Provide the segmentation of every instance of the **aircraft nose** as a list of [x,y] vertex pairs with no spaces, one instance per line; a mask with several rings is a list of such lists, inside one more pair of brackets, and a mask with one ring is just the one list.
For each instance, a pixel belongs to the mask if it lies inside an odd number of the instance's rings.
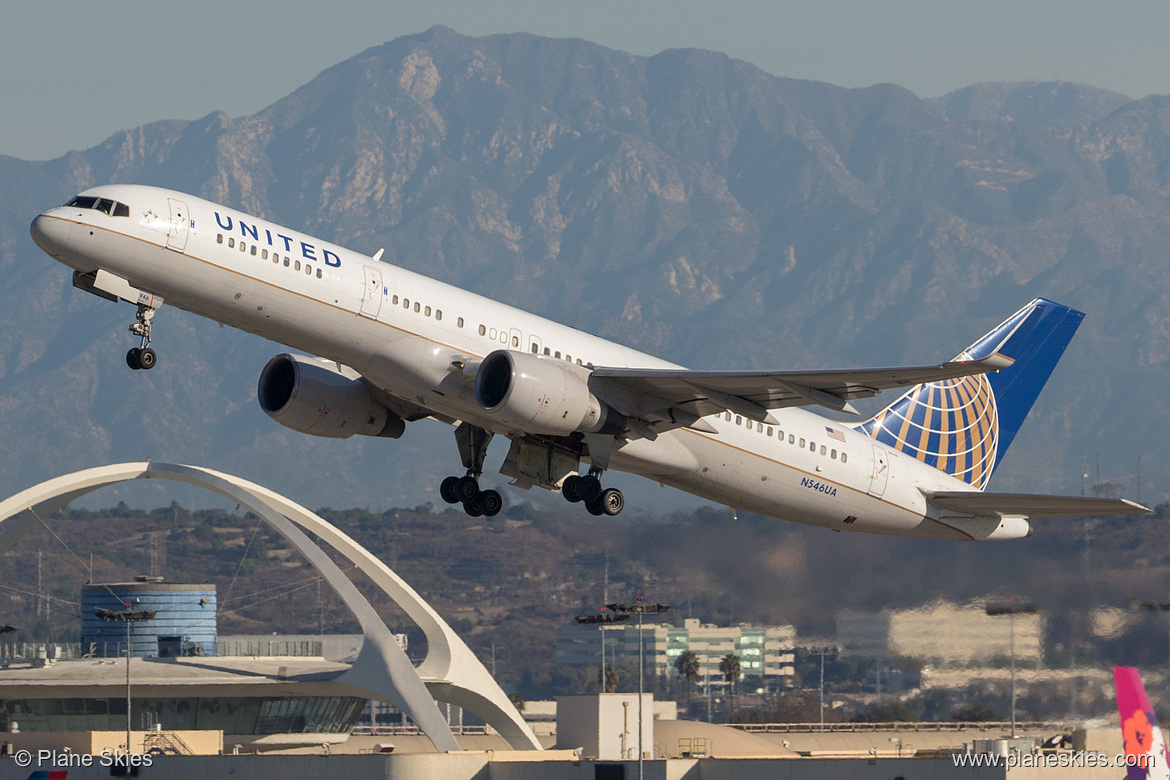
[[66,242],[72,224],[64,220],[42,214],[34,219],[30,226],[30,234],[37,246],[50,255],[55,255]]

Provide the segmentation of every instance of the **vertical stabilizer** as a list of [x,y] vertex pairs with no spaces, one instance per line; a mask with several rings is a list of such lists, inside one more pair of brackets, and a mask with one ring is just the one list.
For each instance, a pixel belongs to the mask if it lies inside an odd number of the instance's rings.
[[1038,297],[958,355],[958,360],[980,359],[995,354],[1011,359],[1013,364],[997,372],[914,386],[875,417],[857,426],[858,430],[883,443],[979,488],[984,489],[1084,317],[1083,313]]
[[1125,751],[1128,763],[1126,780],[1170,780],[1170,759],[1165,740],[1141,680],[1138,669],[1134,667],[1114,667],[1114,678]]

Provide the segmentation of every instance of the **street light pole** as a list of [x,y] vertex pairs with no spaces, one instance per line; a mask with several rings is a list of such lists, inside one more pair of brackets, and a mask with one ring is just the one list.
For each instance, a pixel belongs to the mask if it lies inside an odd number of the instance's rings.
[[988,603],[985,610],[988,616],[1000,616],[1005,614],[1009,616],[1010,636],[1009,642],[1010,664],[1011,694],[1011,710],[1010,714],[1011,726],[1011,737],[1015,739],[1017,732],[1016,709],[1017,696],[1016,685],[1016,675],[1014,649],[1014,625],[1015,615],[1020,613],[1035,614],[1039,612],[1039,608],[1034,604],[1020,602],[1018,597],[1012,596],[1005,602],[992,604]]
[[[130,626],[132,621],[153,619],[157,612],[153,610],[132,610],[128,608],[124,610],[97,610],[96,614],[100,619],[112,622],[121,621],[125,623],[126,629],[126,656],[127,660],[126,671],[126,755],[129,756],[131,752],[132,719],[131,714],[131,683],[130,670],[131,648],[131,635]],[[126,602],[125,607],[131,606]]]
[[632,616],[628,614],[621,614],[614,612],[606,612],[606,607],[602,607],[600,614],[579,615],[574,618],[578,624],[599,624],[599,629],[601,633],[601,693],[606,693],[606,680],[605,645],[604,632],[606,624],[628,621]]
[[633,613],[638,615],[639,667],[638,714],[638,774],[639,780],[644,780],[644,752],[643,735],[644,715],[643,711],[644,681],[643,614],[648,613],[658,614],[670,609],[670,605],[643,603],[644,597],[640,595],[635,597],[635,604],[618,603],[605,606],[615,613],[628,615]]

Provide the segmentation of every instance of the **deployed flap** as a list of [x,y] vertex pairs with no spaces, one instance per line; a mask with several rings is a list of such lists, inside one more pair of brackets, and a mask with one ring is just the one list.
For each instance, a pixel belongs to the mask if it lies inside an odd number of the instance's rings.
[[760,421],[768,420],[767,410],[787,407],[817,404],[841,411],[854,412],[848,401],[870,397],[884,390],[995,371],[1010,365],[1011,361],[995,354],[979,360],[956,361],[930,366],[812,371],[696,371],[681,369],[598,368],[592,372],[592,379],[640,398],[636,409],[621,409],[628,414],[653,414],[676,406],[689,405],[703,415],[726,410]]
[[941,509],[975,515],[1007,515],[1037,518],[1121,515],[1151,512],[1146,506],[1124,499],[1003,493],[993,493],[974,491],[942,492],[934,493],[923,491],[930,502]]

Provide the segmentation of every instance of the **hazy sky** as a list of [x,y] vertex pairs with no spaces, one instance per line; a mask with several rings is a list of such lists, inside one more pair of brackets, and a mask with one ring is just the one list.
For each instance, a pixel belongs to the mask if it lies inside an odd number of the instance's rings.
[[1068,80],[1096,85],[1137,97],[1170,93],[1170,49],[1164,40],[1170,27],[1170,3],[1081,0],[984,0],[978,3],[943,0],[575,0],[503,0],[411,2],[267,0],[201,0],[184,4],[121,0],[94,3],[5,0],[0,7],[0,153],[31,160],[55,158],[71,149],[91,148],[116,131],[160,119],[194,119],[220,109],[234,116],[256,113],[331,66],[371,46],[442,23],[466,35],[522,31],[556,37],[578,37],[638,54],[653,54],[667,48],[698,47],[726,52],[777,75],[819,80],[853,88],[891,81],[929,98],[982,81]]

